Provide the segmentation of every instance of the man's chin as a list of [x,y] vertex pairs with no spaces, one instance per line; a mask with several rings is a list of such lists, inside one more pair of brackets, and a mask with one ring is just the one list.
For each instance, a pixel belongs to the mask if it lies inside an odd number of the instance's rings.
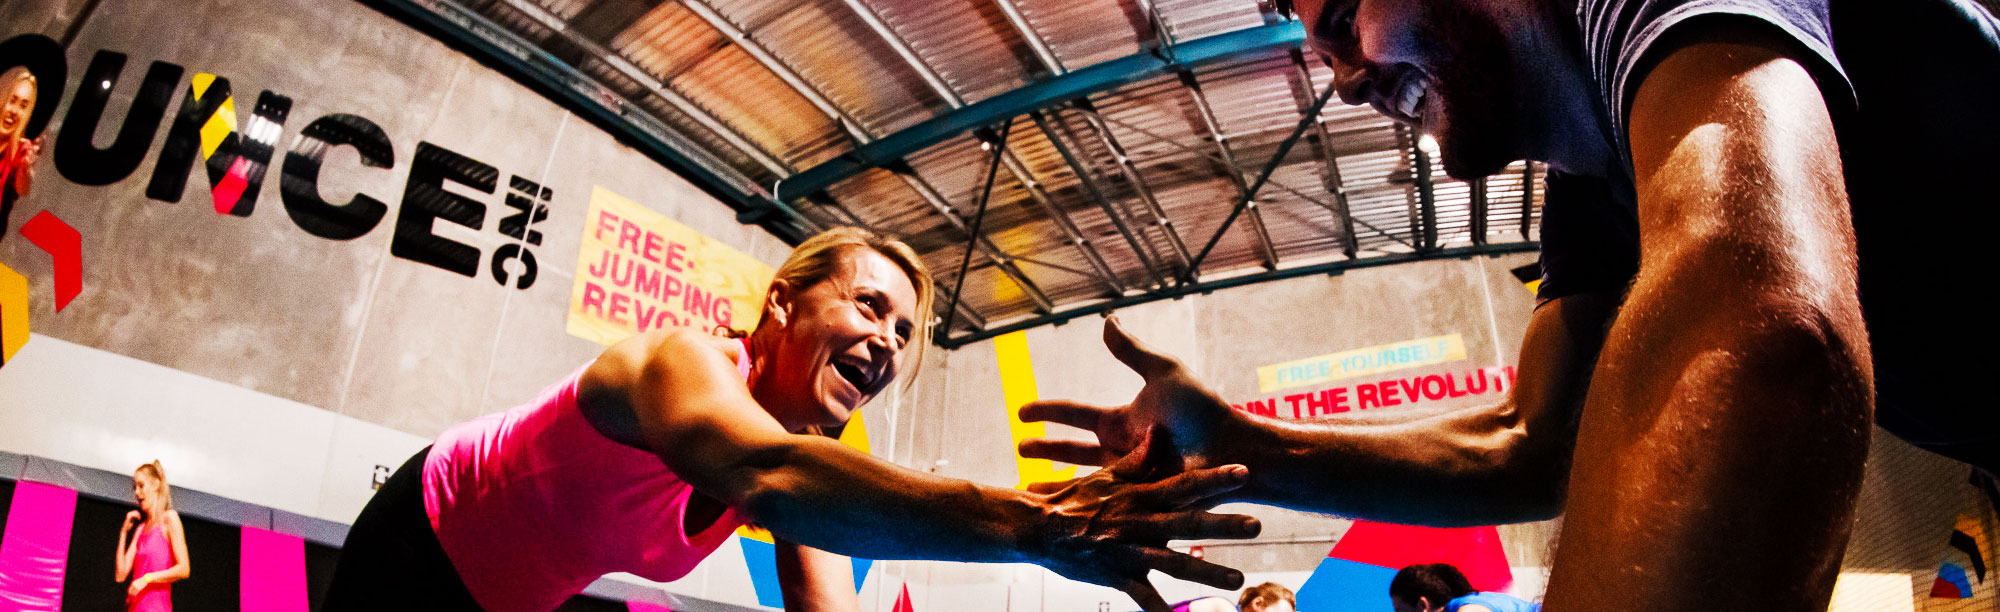
[[1466,146],[1457,141],[1447,141],[1440,146],[1440,154],[1446,174],[1452,178],[1464,181],[1477,180],[1503,172],[1516,158],[1495,147]]

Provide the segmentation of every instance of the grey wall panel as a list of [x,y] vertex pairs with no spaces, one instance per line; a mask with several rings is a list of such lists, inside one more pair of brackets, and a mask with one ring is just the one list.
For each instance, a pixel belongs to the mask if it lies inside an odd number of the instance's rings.
[[[738,224],[730,210],[676,175],[526,88],[361,3],[302,0],[105,1],[84,22],[68,54],[71,79],[60,98],[47,86],[43,104],[59,104],[49,131],[51,150],[91,59],[102,49],[128,57],[95,135],[96,146],[108,146],[121,130],[147,67],[159,60],[185,70],[135,172],[106,186],[81,186],[58,173],[49,150],[38,164],[36,188],[10,220],[9,232],[46,208],[76,228],[85,241],[85,291],[66,310],[54,311],[48,257],[15,235],[0,240],[0,261],[30,277],[35,332],[430,437],[455,422],[518,403],[595,355],[598,348],[563,331],[577,245],[592,187],[601,184],[770,264],[779,263],[790,248],[761,229]],[[254,209],[246,218],[215,213],[199,156],[177,203],[156,202],[145,195],[164,141],[195,73],[213,73],[229,80],[239,129],[248,129],[260,92],[269,90],[293,101]],[[362,193],[386,204],[387,215],[356,239],[325,240],[301,228],[287,212],[279,187],[285,155],[307,145],[300,132],[316,119],[338,113],[361,116],[381,129],[393,149],[391,168],[365,167],[355,146],[332,146],[323,157],[317,194],[336,205]],[[473,278],[392,254],[416,151],[426,141],[491,167],[497,185],[491,194],[449,183],[443,188],[486,207],[478,228],[433,220],[432,233],[479,250]],[[536,283],[526,289],[503,287],[490,272],[496,249],[519,240],[500,234],[499,220],[515,212],[502,203],[514,175],[551,187],[550,217],[534,227],[544,242],[527,247],[538,262]],[[57,37],[81,0],[0,4],[0,33],[44,32]]]

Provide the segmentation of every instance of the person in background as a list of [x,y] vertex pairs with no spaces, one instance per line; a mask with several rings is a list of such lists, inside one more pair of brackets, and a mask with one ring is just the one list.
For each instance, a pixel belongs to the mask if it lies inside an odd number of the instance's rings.
[[1227,598],[1211,596],[1188,600],[1175,605],[1173,612],[1294,612],[1296,604],[1295,596],[1289,588],[1276,583],[1267,582],[1262,584],[1245,589],[1234,605]]
[[1182,472],[1179,457],[1163,444],[1133,453],[1118,465],[1045,493],[984,486],[901,467],[839,443],[837,434],[860,407],[889,388],[928,344],[933,287],[920,257],[906,245],[856,228],[838,228],[807,239],[776,270],[755,329],[721,336],[684,328],[656,330],[617,343],[527,404],[450,428],[393,474],[362,511],[346,539],[322,612],[404,609],[548,612],[609,572],[629,572],[661,583],[683,577],[746,522],[772,531],[785,608],[797,612],[854,612],[858,607],[848,554],[874,558],[1038,563],[1072,579],[1123,589],[1150,612],[1171,610],[1147,581],[1151,570],[1221,588],[1239,587],[1242,574],[1166,548],[1169,539],[1250,538],[1259,530],[1254,518],[1203,512],[1215,497],[1249,480],[1241,465]]
[[17,67],[0,74],[0,238],[4,238],[4,234],[9,225],[13,205],[16,200],[28,194],[32,185],[32,166],[40,156],[41,139],[25,139],[24,134],[37,102],[37,79],[24,67]]
[[1452,565],[1444,563],[1410,565],[1401,569],[1392,580],[1389,589],[1395,612],[1539,612],[1542,606],[1504,594],[1476,591],[1462,572]]
[[1243,612],[1294,612],[1296,605],[1296,597],[1292,590],[1282,585],[1270,581],[1256,586],[1245,589],[1239,598],[1238,605]]
[[139,509],[128,512],[121,530],[116,552],[116,581],[123,582],[132,577],[127,589],[126,612],[170,612],[172,608],[170,584],[188,578],[191,570],[181,519],[173,507],[170,487],[165,479],[162,465],[156,460],[138,467],[133,476],[133,493]]

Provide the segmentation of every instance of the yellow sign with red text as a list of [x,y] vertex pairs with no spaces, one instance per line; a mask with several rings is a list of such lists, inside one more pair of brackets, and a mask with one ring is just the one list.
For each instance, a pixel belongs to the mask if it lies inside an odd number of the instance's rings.
[[636,334],[663,327],[691,327],[707,331],[721,325],[744,330],[754,326],[761,311],[762,299],[775,271],[770,266],[604,188],[596,187],[593,191],[583,232],[567,324],[569,334],[608,346]]

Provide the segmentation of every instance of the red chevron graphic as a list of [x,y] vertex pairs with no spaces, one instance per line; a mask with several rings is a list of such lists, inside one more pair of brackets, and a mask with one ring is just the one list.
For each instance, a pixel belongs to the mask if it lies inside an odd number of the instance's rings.
[[21,228],[22,235],[43,250],[49,253],[53,259],[56,310],[60,312],[80,293],[82,285],[81,242],[79,233],[47,210],[39,213]]

